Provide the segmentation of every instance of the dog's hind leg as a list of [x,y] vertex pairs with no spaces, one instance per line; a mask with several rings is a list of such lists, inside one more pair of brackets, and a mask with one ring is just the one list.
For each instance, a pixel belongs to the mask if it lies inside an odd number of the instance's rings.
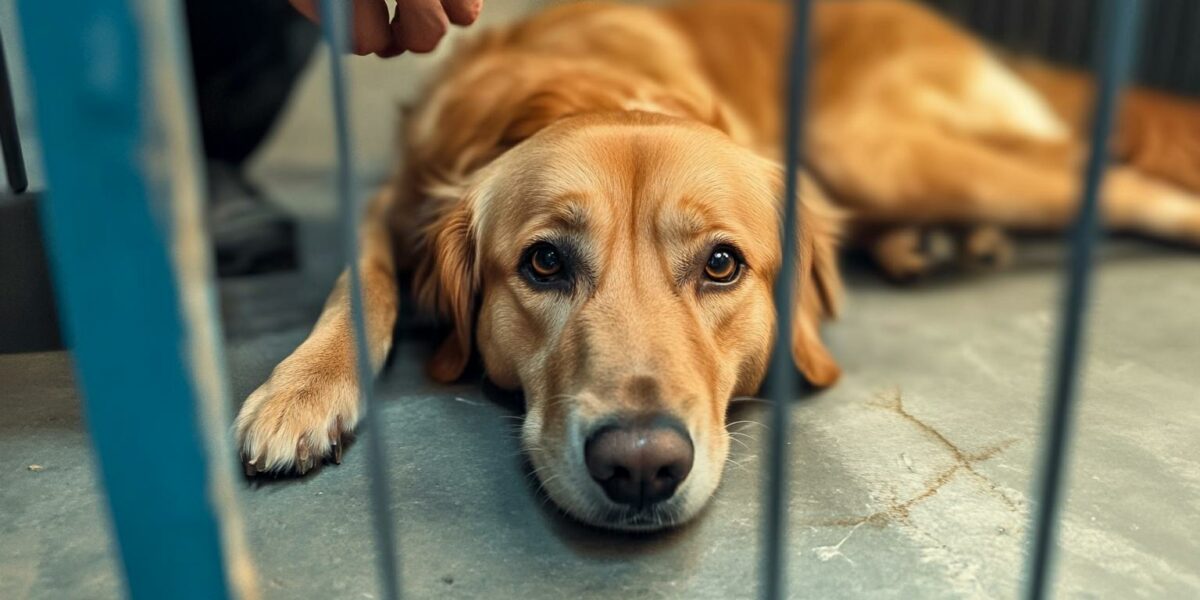
[[900,225],[855,232],[855,239],[888,278],[897,283],[909,283],[923,278],[942,268],[955,264],[968,269],[977,270],[1000,269],[1011,264],[1014,253],[1012,241],[1002,228],[990,225],[976,225],[964,227],[918,226]]
[[1003,228],[991,225],[975,225],[958,232],[958,258],[960,263],[967,268],[980,270],[1001,269],[1012,263],[1015,252],[1012,240]]
[[940,228],[902,225],[873,228],[869,231],[856,233],[855,237],[886,277],[897,283],[910,283],[926,277],[951,261],[953,253],[949,236]]
[[[1125,92],[1121,103],[1119,123],[1110,147],[1119,159],[1151,176],[1161,178],[1186,188],[1193,193],[1200,194],[1200,101],[1133,86]],[[1094,81],[1089,74],[1029,60],[1010,60],[1009,65],[1025,83],[1031,86],[1052,105],[1054,111],[1079,134],[1083,133],[1095,94]]]
[[[848,205],[857,220],[868,223],[919,225],[990,225],[1019,230],[1060,231],[1069,225],[1076,213],[1080,194],[1080,171],[1068,161],[1040,161],[1002,150],[977,139],[950,135],[931,129],[893,129],[878,136],[854,138],[854,144],[841,147],[826,144],[821,153],[811,153],[813,164],[831,190]],[[1127,166],[1114,166],[1108,171],[1102,193],[1105,221],[1110,228],[1140,233],[1165,240],[1200,246],[1200,198]]]
[[[305,341],[273,370],[270,376],[244,403],[233,426],[248,476],[259,472],[305,472],[327,458],[340,463],[343,434],[352,431],[360,416],[359,395],[349,294],[349,274],[347,270],[339,277],[318,321]],[[369,203],[360,234],[360,268],[370,364],[374,375],[378,373],[390,349],[398,308],[398,292],[389,215],[394,203],[394,191],[389,187],[380,191]]]

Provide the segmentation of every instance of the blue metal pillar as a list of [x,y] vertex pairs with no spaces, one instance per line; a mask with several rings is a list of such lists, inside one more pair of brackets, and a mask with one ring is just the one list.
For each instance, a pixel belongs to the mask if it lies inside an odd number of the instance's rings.
[[250,594],[250,563],[240,554],[241,544],[233,503],[231,446],[226,442],[225,396],[201,208],[201,184],[184,32],[178,4],[162,0],[93,0],[69,5],[39,0],[18,3],[48,180],[41,209],[63,316],[130,597],[152,599],[218,599]]

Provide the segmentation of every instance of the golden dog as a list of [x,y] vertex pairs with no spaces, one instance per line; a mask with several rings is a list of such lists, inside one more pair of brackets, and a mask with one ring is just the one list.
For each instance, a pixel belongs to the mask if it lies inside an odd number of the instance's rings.
[[[818,3],[814,8],[810,106],[805,148],[809,171],[822,185],[802,179],[799,274],[780,274],[781,66],[789,19],[786,5],[764,2],[704,2],[663,9],[601,4],[570,5],[477,38],[454,55],[405,124],[403,168],[372,202],[363,229],[361,262],[371,363],[377,372],[389,351],[397,310],[397,276],[411,273],[417,302],[447,320],[454,329],[432,358],[428,370],[439,381],[455,380],[477,350],[489,378],[501,387],[524,390],[527,407],[522,443],[547,493],[567,512],[588,523],[621,529],[654,529],[694,517],[717,488],[728,451],[725,413],[731,398],[757,392],[775,336],[772,286],[777,276],[799,276],[799,292],[791,345],[797,368],[816,386],[834,384],[841,371],[819,336],[820,322],[836,313],[841,290],[835,248],[842,226],[895,277],[929,268],[917,242],[922,227],[950,227],[962,234],[960,250],[968,261],[1003,256],[1005,228],[1060,230],[1074,214],[1084,141],[1079,132],[1090,91],[1086,78],[995,56],[976,39],[927,10],[896,0]],[[342,433],[352,430],[360,415],[344,275],[311,334],[246,401],[234,426],[249,472],[305,471],[326,457],[340,462]],[[1102,194],[1109,225],[1189,244],[1200,241],[1200,109],[1166,96],[1135,90],[1128,95],[1113,149],[1123,165],[1111,168]]]

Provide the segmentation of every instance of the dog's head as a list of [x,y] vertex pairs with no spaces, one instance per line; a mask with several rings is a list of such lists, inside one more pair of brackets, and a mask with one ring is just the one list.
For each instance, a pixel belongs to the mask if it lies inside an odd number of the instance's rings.
[[[522,440],[543,487],[561,508],[585,522],[619,529],[653,529],[683,522],[697,514],[717,487],[730,445],[724,418],[731,398],[755,393],[764,377],[774,337],[773,283],[779,274],[781,168],[734,143],[720,131],[682,119],[637,112],[566,118],[538,132],[479,171],[470,183],[441,198],[441,208],[422,230],[427,257],[417,270],[417,293],[453,321],[454,331],[431,360],[431,373],[440,380],[456,379],[477,347],[488,375],[500,387],[524,389],[527,407]],[[839,369],[818,337],[819,320],[833,312],[839,290],[832,218],[812,186],[805,186],[801,216],[800,295],[791,343],[796,364],[813,384],[828,385],[838,377]]]

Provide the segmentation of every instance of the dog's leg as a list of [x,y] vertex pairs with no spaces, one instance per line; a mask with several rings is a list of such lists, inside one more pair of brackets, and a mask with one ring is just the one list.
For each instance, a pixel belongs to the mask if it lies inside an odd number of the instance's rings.
[[[864,222],[917,224],[990,225],[1013,229],[1055,231],[1067,227],[1078,209],[1080,171],[1066,162],[1041,162],[994,148],[978,140],[921,129],[887,131],[887,137],[857,138],[854,145],[824,147],[822,154],[810,154],[822,177],[838,197],[845,198],[856,217]],[[1190,193],[1147,176],[1132,167],[1114,166],[1108,171],[1102,193],[1105,222],[1111,227],[1200,247],[1200,200]]]
[[[339,278],[316,325],[306,340],[274,369],[267,381],[248,397],[235,421],[234,430],[249,475],[258,472],[305,472],[327,457],[340,463],[343,434],[352,430],[359,419],[360,409],[349,295],[349,275],[347,270]],[[393,203],[393,189],[385,187],[370,201],[360,234],[360,263],[368,347],[373,374],[377,374],[390,348],[398,307],[396,272],[392,246],[389,214]]]
[[[1192,193],[1200,194],[1200,104],[1193,100],[1133,86],[1124,93],[1118,126],[1111,144],[1113,151],[1125,162],[1151,176],[1161,178],[1183,187]],[[1034,88],[1079,135],[1083,134],[1095,95],[1094,81],[1088,73],[1048,65],[1037,61],[1017,59],[1008,62],[1023,81]]]

